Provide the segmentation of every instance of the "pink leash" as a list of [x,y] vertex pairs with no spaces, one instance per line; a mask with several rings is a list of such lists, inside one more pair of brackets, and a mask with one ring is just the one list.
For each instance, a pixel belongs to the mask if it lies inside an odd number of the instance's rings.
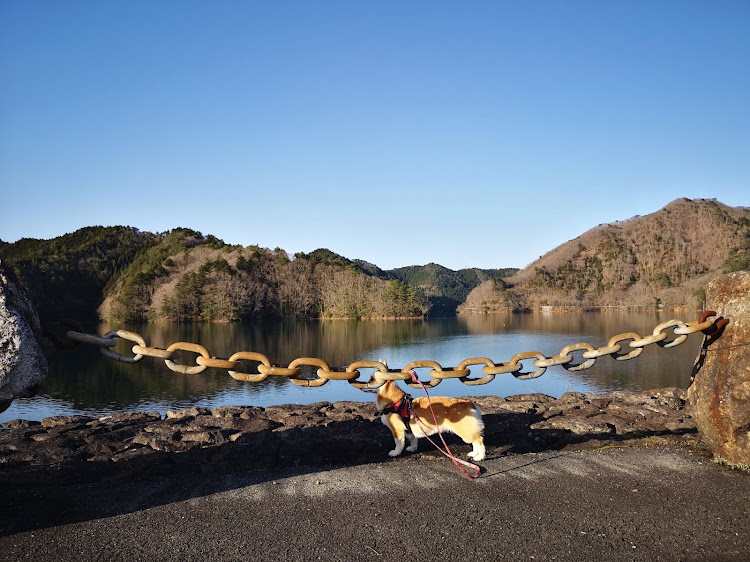
[[[414,412],[410,404],[411,415],[414,418],[427,439],[443,454],[451,459],[456,467],[469,478],[479,478],[482,469],[477,465],[457,458],[453,455],[445,441],[440,430],[431,402],[429,395],[423,383],[419,380],[415,371],[409,371],[413,382],[420,384],[428,400],[428,404],[434,420],[436,428],[445,449],[441,449],[429,436],[426,430],[422,425],[419,419]],[[474,474],[470,473],[461,466],[461,464],[475,470]]]

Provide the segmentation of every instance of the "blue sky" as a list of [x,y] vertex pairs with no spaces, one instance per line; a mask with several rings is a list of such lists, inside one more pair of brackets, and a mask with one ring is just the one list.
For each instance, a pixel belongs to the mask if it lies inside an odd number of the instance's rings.
[[0,239],[52,238],[88,225],[129,225],[156,233],[183,225],[234,243],[308,252],[323,247],[388,268],[435,262],[451,268],[525,266],[539,256],[596,225],[656,211],[677,197],[715,198],[729,205],[750,205],[750,2],[744,1],[344,1],[67,1],[0,0]]

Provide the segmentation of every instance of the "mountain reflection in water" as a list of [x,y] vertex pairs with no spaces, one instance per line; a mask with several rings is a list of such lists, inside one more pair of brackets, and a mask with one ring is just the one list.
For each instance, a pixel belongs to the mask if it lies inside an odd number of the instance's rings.
[[[497,363],[509,361],[514,354],[536,350],[548,356],[557,355],[564,346],[581,342],[603,347],[612,336],[629,331],[648,336],[657,324],[675,318],[685,321],[695,320],[697,313],[595,312],[591,313],[463,315],[452,319],[389,321],[288,321],[258,324],[185,324],[125,326],[89,325],[84,329],[102,334],[118,327],[141,333],[151,346],[164,348],[177,341],[201,343],[215,357],[228,357],[239,350],[264,353],[274,365],[285,366],[298,357],[319,357],[332,367],[345,367],[358,360],[387,359],[390,368],[400,368],[414,360],[434,360],[445,368],[457,366],[464,358],[487,357]],[[371,401],[374,395],[350,386],[346,381],[331,381],[318,388],[299,387],[280,377],[272,376],[259,384],[235,381],[223,370],[209,368],[199,375],[184,375],[172,372],[159,360],[146,357],[134,364],[121,364],[103,357],[94,346],[82,345],[70,351],[52,351],[49,356],[49,377],[42,391],[36,397],[14,401],[10,408],[0,414],[0,422],[19,418],[37,420],[54,415],[101,415],[117,411],[161,411],[197,406],[242,405],[268,406],[278,404],[344,400]],[[557,397],[568,391],[601,392],[616,390],[641,390],[671,386],[686,388],[702,336],[694,333],[681,345],[667,350],[650,344],[638,358],[622,362],[605,355],[590,369],[574,373],[558,366],[549,368],[540,378],[519,381],[509,374],[498,375],[487,385],[467,386],[456,380],[444,380],[430,394],[454,396],[489,395],[505,396],[537,392]],[[116,351],[129,355],[132,343],[119,340]],[[194,365],[195,354],[184,353],[183,362]],[[533,369],[533,359],[524,361],[524,372]],[[482,376],[481,366],[473,366],[472,377]],[[575,362],[582,360],[579,352],[574,354]],[[419,370],[425,380],[429,370]],[[668,329],[668,341],[674,337]]]

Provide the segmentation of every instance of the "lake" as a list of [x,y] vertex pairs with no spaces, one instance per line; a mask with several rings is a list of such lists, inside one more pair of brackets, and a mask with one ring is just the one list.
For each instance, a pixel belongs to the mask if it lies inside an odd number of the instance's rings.
[[[321,321],[283,321],[260,324],[190,324],[126,326],[84,325],[86,332],[103,334],[112,329],[127,329],[142,334],[150,346],[164,348],[177,341],[196,342],[206,347],[213,357],[228,357],[238,351],[257,351],[267,356],[273,365],[286,366],[298,357],[319,357],[331,367],[345,367],[358,360],[387,359],[390,368],[400,368],[415,360],[434,360],[444,368],[455,367],[466,358],[487,357],[496,363],[507,362],[517,353],[536,350],[550,357],[568,345],[585,341],[597,348],[605,345],[612,336],[629,331],[648,336],[657,324],[675,318],[686,322],[694,320],[699,314],[652,312],[530,313],[522,314],[464,315],[449,319],[386,321],[329,320]],[[56,350],[49,353],[49,377],[40,393],[32,398],[15,400],[0,416],[0,423],[14,419],[39,420],[47,416],[81,414],[97,416],[119,411],[161,411],[197,406],[242,405],[270,406],[278,404],[344,400],[371,401],[374,394],[355,388],[344,381],[331,381],[318,388],[299,387],[281,377],[272,376],[260,383],[238,382],[223,370],[210,368],[197,375],[182,375],[169,370],[162,361],[147,357],[134,364],[122,364],[102,356],[94,345],[80,345],[71,351]],[[486,385],[468,386],[457,380],[443,380],[430,394],[452,396],[493,395],[503,396],[538,392],[557,397],[568,391],[599,392],[688,386],[691,369],[703,336],[699,332],[672,349],[650,344],[638,358],[619,362],[608,356],[600,358],[592,368],[577,373],[556,365],[534,380],[518,380],[510,374],[502,374]],[[120,339],[115,350],[127,356],[133,344]],[[194,365],[195,354],[183,353],[182,363]],[[533,359],[523,361],[524,371],[533,370]],[[482,377],[481,366],[473,366],[472,377]],[[427,368],[418,372],[423,379],[429,380]],[[413,388],[409,393],[418,396],[422,391]],[[574,354],[575,362],[581,361],[580,352]],[[668,330],[668,341],[675,336]],[[373,371],[362,370],[362,377]]]

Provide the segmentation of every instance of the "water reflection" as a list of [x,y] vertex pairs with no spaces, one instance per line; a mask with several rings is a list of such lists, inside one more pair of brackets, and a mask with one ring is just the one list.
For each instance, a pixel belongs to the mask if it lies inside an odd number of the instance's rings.
[[[199,342],[216,357],[227,357],[238,351],[261,351],[276,365],[287,365],[297,357],[321,357],[332,367],[344,367],[357,360],[386,358],[391,367],[401,367],[413,360],[433,359],[445,367],[455,366],[468,357],[488,357],[496,362],[506,361],[521,351],[538,351],[550,357],[567,345],[584,341],[598,347],[606,344],[610,337],[626,331],[649,335],[657,324],[673,317],[658,313],[613,313],[472,315],[424,321],[344,321],[278,322],[262,324],[204,324],[124,326],[144,335],[150,345],[163,348],[177,341]],[[50,375],[40,396],[15,401],[8,410],[0,414],[0,422],[16,418],[37,419],[52,415],[81,413],[95,415],[124,410],[165,410],[199,405],[210,407],[226,404],[250,404],[264,406],[282,403],[309,403],[326,400],[370,400],[374,397],[337,380],[318,388],[301,388],[275,376],[257,384],[237,382],[223,371],[211,368],[198,375],[181,375],[168,370],[162,362],[148,357],[133,365],[123,364],[103,358],[95,347],[82,345],[71,351],[54,351],[49,355]],[[486,386],[466,386],[457,381],[443,381],[434,393],[453,396],[494,394],[504,396],[535,391],[557,396],[567,391],[639,390],[669,386],[686,387],[701,335],[693,335],[683,344],[670,350],[649,345],[640,357],[630,361],[616,361],[610,357],[601,357],[591,369],[575,373],[554,366],[538,379],[520,382],[511,375],[500,375]],[[126,355],[133,343],[121,342],[115,350]],[[107,332],[112,326],[86,326],[87,331]],[[196,355],[185,352],[182,363],[193,364]],[[481,367],[473,367],[472,376],[481,376]],[[524,362],[524,370],[533,369],[531,360]]]

